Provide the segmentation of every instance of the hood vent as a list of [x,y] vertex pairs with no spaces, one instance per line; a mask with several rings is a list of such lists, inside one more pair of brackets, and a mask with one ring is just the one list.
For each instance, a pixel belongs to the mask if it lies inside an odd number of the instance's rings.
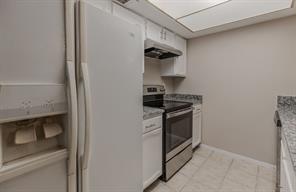
[[129,1],[131,0],[117,0],[119,3],[124,4],[125,4]]
[[181,56],[182,54],[182,52],[181,51],[171,47],[167,45],[161,44],[152,40],[148,39],[145,42],[145,56],[147,57],[160,59],[164,59]]

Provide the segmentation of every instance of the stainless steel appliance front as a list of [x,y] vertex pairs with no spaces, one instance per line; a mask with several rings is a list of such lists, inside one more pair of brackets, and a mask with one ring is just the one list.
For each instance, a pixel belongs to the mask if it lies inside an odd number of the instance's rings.
[[164,180],[167,181],[181,168],[192,158],[192,107],[180,110],[169,113],[166,114],[165,131],[165,168]]
[[160,85],[146,85],[143,87],[144,91],[143,102],[144,106],[154,107],[162,109],[165,111],[163,115],[163,173],[162,180],[167,181],[181,168],[192,158],[192,126],[193,112],[192,103],[178,101],[166,100],[164,98],[165,90],[164,86]]
[[168,180],[181,168],[192,158],[192,144],[190,144],[182,151],[176,156],[167,162],[166,161],[165,172],[165,178],[163,178],[167,181]]

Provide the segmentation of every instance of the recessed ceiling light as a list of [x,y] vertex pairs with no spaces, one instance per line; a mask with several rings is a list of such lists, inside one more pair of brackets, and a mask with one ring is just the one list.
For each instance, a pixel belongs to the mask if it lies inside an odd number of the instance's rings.
[[293,0],[147,0],[151,3],[156,7],[189,29],[193,32],[199,31],[219,26],[254,17],[287,9],[292,7]]
[[147,0],[150,2],[155,6],[167,14],[175,19],[178,19],[196,12],[201,11],[228,1],[231,1],[229,0]]

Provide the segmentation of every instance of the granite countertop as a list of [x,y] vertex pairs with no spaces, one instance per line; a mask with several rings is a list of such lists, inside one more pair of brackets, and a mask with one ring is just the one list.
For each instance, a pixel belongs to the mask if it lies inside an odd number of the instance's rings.
[[287,144],[290,155],[294,167],[295,175],[296,173],[296,97],[292,97],[280,96],[278,98],[278,111],[282,126],[282,132]]
[[148,119],[162,115],[162,112],[163,114],[164,110],[158,108],[154,108],[145,106],[143,108],[143,118],[144,120]]
[[[166,94],[164,97],[165,100],[179,101],[184,102],[189,102],[194,104],[192,105],[202,104],[202,96],[200,95],[181,94]],[[144,106],[143,109],[143,118],[144,120],[148,119],[161,115],[164,111],[164,110],[157,108],[148,107]]]
[[164,98],[166,100],[180,101],[193,103],[193,105],[200,104],[202,104],[202,96],[200,95],[184,94],[166,94]]

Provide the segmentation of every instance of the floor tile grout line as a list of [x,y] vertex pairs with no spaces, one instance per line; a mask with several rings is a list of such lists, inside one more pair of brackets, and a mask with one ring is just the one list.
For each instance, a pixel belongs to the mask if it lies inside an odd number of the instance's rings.
[[232,165],[234,161],[233,157],[231,160],[231,162],[226,172],[226,173],[221,182],[219,185],[218,189],[217,190],[219,191],[221,189],[224,182],[227,176],[227,175],[230,171]]
[[[194,177],[205,165],[207,163],[210,161],[214,160],[216,161],[216,158],[212,159],[210,158],[215,157],[214,154],[216,153],[215,150],[210,150],[206,151],[203,153],[201,153],[201,155],[197,154],[197,151],[198,150],[194,151],[193,155],[197,157],[201,157],[201,163],[197,163],[200,161],[199,160],[195,162],[198,164],[192,164],[193,167],[194,165],[194,170],[188,174],[180,172],[178,173],[182,176],[187,177],[183,179],[184,183],[180,185],[177,185],[180,187],[175,187],[167,185],[166,182],[162,182],[168,189],[171,192],[182,192],[187,185],[188,187],[190,182],[194,181]],[[227,169],[226,166],[222,169],[226,169],[225,174],[219,179],[221,179],[217,186],[216,190],[220,191],[220,192],[223,187],[223,185],[227,179],[228,174],[229,175],[234,164],[237,159],[232,157],[233,158],[228,158],[226,163],[227,167]],[[258,189],[258,183],[260,178],[260,165],[256,164],[255,174],[253,174],[246,172],[244,172],[251,175],[255,176],[255,182],[253,186],[253,187],[248,188],[253,191],[251,192],[256,192]],[[203,184],[197,181],[196,180],[196,184],[200,184],[202,185]],[[223,157],[222,159],[217,159],[218,161],[223,160]],[[243,185],[247,187],[250,185]],[[188,168],[192,168],[190,165]],[[160,191],[156,190],[158,191],[156,192],[162,192]]]
[[[205,160],[197,169],[194,173],[193,175],[202,167],[209,158],[214,152],[215,151],[211,151],[211,153],[206,157],[204,157],[205,159]],[[179,191],[178,191],[175,189],[174,189],[167,184],[167,182],[163,182],[164,185],[168,187],[168,188],[174,192],[179,192]],[[181,192],[183,189],[189,182],[193,177],[192,175],[185,184],[180,190],[180,191]],[[184,177],[188,177],[187,176],[180,172],[177,173],[180,174],[184,176]],[[197,152],[198,149],[195,149],[193,153],[193,154]],[[200,156],[201,157],[202,157],[204,156]]]
[[207,156],[209,157],[206,157],[205,161],[202,163],[194,173],[188,180],[185,185],[181,188],[180,192],[182,192],[182,191],[185,187],[192,179],[195,174],[196,173],[197,173],[208,160],[212,155],[214,152],[215,151],[211,151],[211,153]]
[[256,179],[255,188],[255,192],[257,191],[257,188],[259,176],[259,170],[260,172],[259,167],[257,164],[257,170]]
[[[230,179],[231,181],[236,182],[244,186],[245,187],[247,187],[251,189],[251,187],[250,186],[245,184],[246,183],[241,183],[236,181],[232,179]],[[256,174],[254,175],[247,172],[242,171],[244,172],[244,173],[250,176],[255,176],[255,180],[258,178],[257,177],[257,168],[256,170]],[[256,181],[255,182],[255,186],[256,185]],[[257,164],[256,166],[258,166]]]

